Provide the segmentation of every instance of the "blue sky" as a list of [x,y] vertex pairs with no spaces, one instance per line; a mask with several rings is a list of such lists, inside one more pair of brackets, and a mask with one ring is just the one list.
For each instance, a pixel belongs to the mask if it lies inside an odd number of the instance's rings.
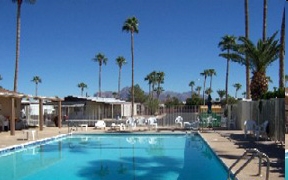
[[[129,64],[123,66],[121,87],[131,86],[131,66],[130,35],[122,30],[123,23],[128,17],[135,16],[139,21],[139,34],[135,34],[135,84],[139,84],[144,91],[148,92],[148,85],[144,78],[152,71],[163,71],[165,75],[165,82],[162,87],[167,91],[184,92],[190,91],[189,82],[194,80],[197,86],[203,86],[203,77],[199,75],[205,69],[215,69],[217,74],[213,79],[212,87],[214,91],[212,98],[218,97],[216,90],[225,89],[226,60],[218,56],[220,52],[218,44],[222,37],[227,34],[237,36],[244,36],[244,0],[124,0],[41,0],[37,0],[36,4],[23,3],[21,13],[21,32],[18,91],[27,94],[35,94],[35,85],[31,80],[36,75],[41,77],[42,82],[39,86],[38,94],[42,96],[56,96],[64,97],[68,95],[80,95],[80,90],[76,85],[82,81],[88,85],[87,93],[91,96],[98,91],[98,64],[92,61],[93,57],[101,51],[108,59],[107,65],[102,67],[102,91],[117,91],[118,75],[118,67],[114,61],[120,55],[125,57]],[[16,5],[10,1],[0,0],[0,74],[3,78],[0,85],[6,89],[13,90],[14,67],[15,61],[16,15]],[[255,42],[262,37],[262,10],[263,4],[262,0],[249,0],[250,24],[250,38]],[[267,36],[271,36],[275,31],[280,30],[283,6],[288,4],[283,0],[268,0],[268,23]],[[230,63],[229,94],[234,96],[235,90],[232,85],[236,83],[242,84],[242,88],[239,92],[239,97],[245,89],[245,67],[235,63]],[[267,75],[271,77],[274,83],[270,85],[270,89],[278,85],[278,70],[279,62],[275,61],[267,70]],[[287,62],[284,68],[287,69]]]

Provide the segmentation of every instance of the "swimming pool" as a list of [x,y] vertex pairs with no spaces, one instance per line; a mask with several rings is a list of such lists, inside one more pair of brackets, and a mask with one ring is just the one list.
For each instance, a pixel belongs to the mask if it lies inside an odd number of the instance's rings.
[[288,166],[286,164],[288,164],[288,152],[286,149],[285,151],[285,180],[288,180],[288,176],[286,176],[287,173],[288,175]]
[[207,180],[216,179],[223,180],[227,179],[227,169],[209,147],[198,134],[187,135],[183,134],[148,134],[100,134],[95,135],[74,135],[52,141],[41,145],[37,145],[22,149],[14,153],[5,154],[0,157],[0,180],[8,180],[30,180],[39,179],[43,180],[60,179],[71,180],[84,179],[104,179],[109,180],[122,179],[169,180],[185,180],[189,179],[198,180]]

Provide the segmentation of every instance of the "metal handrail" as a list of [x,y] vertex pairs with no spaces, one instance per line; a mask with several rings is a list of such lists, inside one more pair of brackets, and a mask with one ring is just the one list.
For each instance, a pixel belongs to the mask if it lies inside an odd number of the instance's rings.
[[255,156],[257,156],[259,159],[258,176],[262,175],[261,174],[262,163],[262,159],[263,157],[266,158],[267,163],[266,174],[266,180],[269,180],[269,176],[270,162],[269,157],[264,153],[259,151],[259,150],[255,148],[253,149],[246,150],[246,152],[240,157],[230,166],[228,174],[228,180],[231,180],[231,172],[233,167],[244,157],[249,153],[252,153],[252,156],[237,170],[234,174],[232,178],[235,179],[236,175],[242,170],[246,167],[246,165],[250,163]]

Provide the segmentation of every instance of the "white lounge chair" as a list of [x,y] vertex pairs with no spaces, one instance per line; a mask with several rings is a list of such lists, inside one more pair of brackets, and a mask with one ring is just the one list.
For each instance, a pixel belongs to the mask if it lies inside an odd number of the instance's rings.
[[260,136],[267,137],[268,137],[267,130],[269,123],[266,119],[266,121],[264,123],[256,127],[255,133],[257,140],[258,140]]
[[116,129],[116,131],[118,127],[120,131],[123,130],[125,130],[125,125],[122,123],[118,124],[114,123],[111,124],[111,129]]
[[130,117],[126,120],[126,126],[130,128],[135,129],[136,127],[136,122],[134,118]]
[[175,120],[175,124],[178,125],[176,124],[180,124],[180,127],[183,127],[183,118],[181,116],[177,116]]
[[184,128],[187,129],[191,129],[195,130],[199,129],[200,120],[198,118],[196,121],[192,122],[184,122]]
[[100,129],[103,128],[105,129],[106,127],[106,125],[105,121],[101,120],[97,120],[95,124],[95,129],[100,128]]
[[158,127],[158,126],[156,117],[149,117],[147,120],[148,128],[149,130],[154,127],[155,127],[156,131]]
[[246,120],[244,123],[244,130],[245,138],[246,138],[248,133],[251,134],[255,135],[256,127],[256,122],[253,120]]

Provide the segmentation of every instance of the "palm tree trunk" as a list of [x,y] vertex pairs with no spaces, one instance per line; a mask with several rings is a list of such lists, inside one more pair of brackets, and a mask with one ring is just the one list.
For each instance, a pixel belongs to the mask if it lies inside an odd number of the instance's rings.
[[99,65],[99,97],[101,97],[101,72],[102,70],[101,65]]
[[131,110],[131,117],[135,116],[134,115],[134,45],[133,30],[131,33],[131,46],[132,62],[132,85],[131,90],[132,98],[132,102],[131,107],[132,105]]
[[19,62],[20,46],[20,35],[21,29],[20,31],[21,23],[21,8],[22,0],[17,2],[17,22],[16,39],[16,55],[15,66],[14,83],[14,92],[17,92],[18,86],[18,70]]
[[267,0],[263,0],[263,32],[262,37],[263,35],[263,41],[267,40],[266,39],[266,35],[267,23]]
[[120,99],[120,88],[121,74],[121,67],[119,67],[119,71],[118,82],[118,96]]
[[38,92],[38,83],[36,83],[35,90],[35,95],[37,98]]
[[279,65],[279,88],[284,88],[285,86],[285,73],[284,66],[285,62],[284,64],[285,54],[285,7],[284,7],[282,20],[281,29],[281,34],[280,41],[281,47],[279,57],[279,62],[280,60]]
[[[229,71],[229,63],[230,59],[228,57],[227,59],[226,74],[225,90],[226,91],[225,94],[226,100],[226,104],[228,104],[228,85]],[[229,55],[229,51],[228,49],[228,53]]]
[[206,81],[206,76],[204,79],[204,83],[203,96],[203,105],[205,105],[205,95]]
[[[250,87],[250,63],[248,58],[246,54],[245,56],[246,62],[246,98],[249,99],[251,98]],[[248,0],[245,0],[245,36],[248,40],[249,38],[249,15]]]

